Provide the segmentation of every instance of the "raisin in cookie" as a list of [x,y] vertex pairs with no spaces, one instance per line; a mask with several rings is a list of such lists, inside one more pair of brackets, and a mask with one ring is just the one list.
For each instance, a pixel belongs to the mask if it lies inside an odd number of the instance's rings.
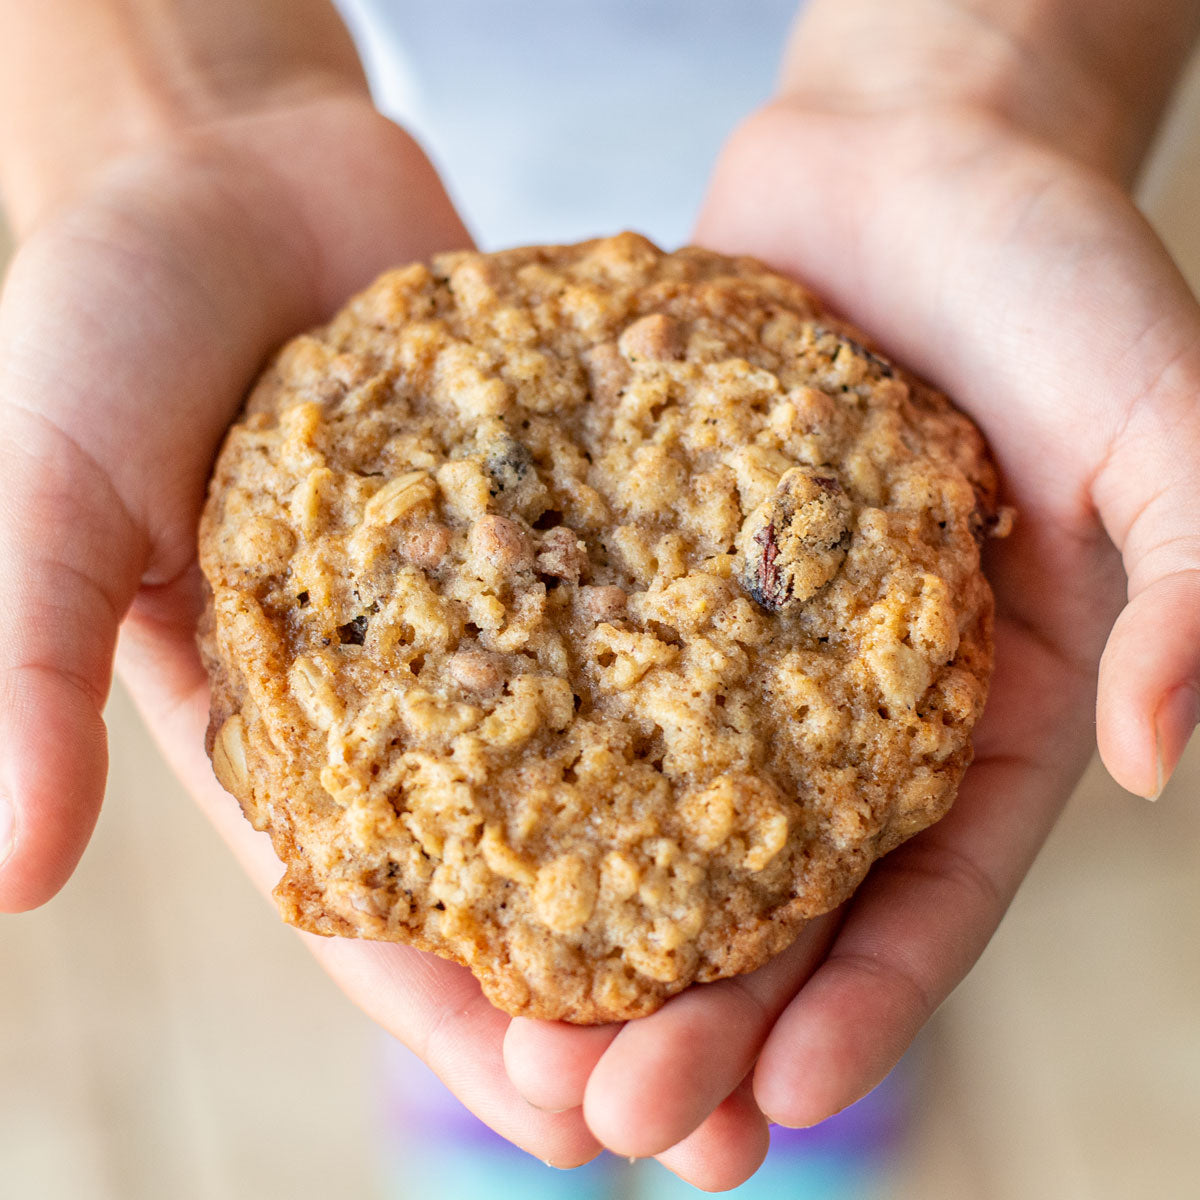
[[259,381],[218,460],[199,540],[212,601],[200,637],[214,686],[209,746],[216,774],[287,864],[275,896],[286,919],[312,932],[404,941],[468,965],[492,1001],[511,1013],[592,1023],[645,1015],[688,984],[752,970],[787,945],[806,921],[844,901],[877,858],[945,813],[968,762],[991,666],[991,594],[979,568],[979,541],[997,525],[996,478],[977,430],[942,397],[871,352],[802,288],[755,263],[691,248],[667,255],[639,237],[626,235],[575,246],[450,254],[386,274],[322,329],[289,343]]

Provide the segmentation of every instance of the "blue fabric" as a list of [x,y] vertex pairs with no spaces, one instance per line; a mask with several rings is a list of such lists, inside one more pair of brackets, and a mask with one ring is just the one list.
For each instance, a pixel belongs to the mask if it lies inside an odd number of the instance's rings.
[[[511,1145],[468,1112],[427,1066],[391,1038],[383,1040],[380,1068],[382,1131],[388,1200],[435,1197],[439,1200],[498,1200],[509,1196],[523,1200],[611,1200],[634,1195],[640,1200],[680,1200],[698,1195],[697,1190],[652,1160],[633,1163],[606,1153],[584,1167],[565,1172],[553,1169]],[[765,1163],[749,1181],[726,1194],[746,1200],[866,1200],[884,1196],[889,1167],[903,1147],[914,1084],[912,1060],[907,1058],[874,1092],[838,1115],[806,1131],[772,1128],[771,1147]]]

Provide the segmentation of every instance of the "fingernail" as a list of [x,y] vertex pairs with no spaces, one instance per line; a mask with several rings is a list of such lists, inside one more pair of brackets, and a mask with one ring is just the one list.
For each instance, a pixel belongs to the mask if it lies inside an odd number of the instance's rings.
[[1200,722],[1200,692],[1195,685],[1184,684],[1169,693],[1160,704],[1155,723],[1156,757],[1156,772],[1155,791],[1148,799],[1158,800],[1180,760],[1193,731]]
[[11,803],[4,795],[0,794],[0,866],[2,866],[9,856],[13,847],[13,837],[15,825],[14,811]]

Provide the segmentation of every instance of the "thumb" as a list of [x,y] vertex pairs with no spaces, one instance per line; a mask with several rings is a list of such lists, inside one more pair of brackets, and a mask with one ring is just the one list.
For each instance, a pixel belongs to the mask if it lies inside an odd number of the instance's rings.
[[[1200,716],[1200,414],[1194,401],[1200,392],[1200,362],[1180,360],[1170,372],[1158,394],[1138,408],[1095,483],[1094,494],[1106,527],[1123,554],[1128,578],[1128,603],[1112,629],[1100,666],[1096,733],[1102,757],[1116,781],[1132,792],[1156,799],[1173,771]],[[1195,321],[1192,345],[1200,346],[1200,320]]]
[[70,876],[93,830],[103,793],[107,764],[106,736],[101,711],[108,691],[117,626],[137,587],[145,543],[103,473],[81,447],[42,416],[20,405],[18,385],[0,371],[0,548],[0,911],[23,911],[47,901]]

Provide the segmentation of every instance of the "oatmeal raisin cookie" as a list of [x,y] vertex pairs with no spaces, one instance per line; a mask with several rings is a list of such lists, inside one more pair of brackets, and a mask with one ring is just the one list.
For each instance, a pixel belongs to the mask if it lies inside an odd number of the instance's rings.
[[875,354],[803,289],[754,262],[691,248],[667,255],[633,234],[572,246],[447,255],[386,274],[322,329],[287,344],[260,380],[220,454],[201,528],[201,562],[213,595],[200,640],[214,683],[209,745],[216,774],[287,865],[275,895],[286,919],[316,933],[404,941],[468,965],[494,1003],[515,1014],[595,1023],[647,1014],[688,984],[751,970],[788,945],[805,922],[845,900],[874,860],[945,813],[966,767],[991,668],[991,595],[979,567],[979,540],[998,523],[995,475],[977,430],[942,397]]

